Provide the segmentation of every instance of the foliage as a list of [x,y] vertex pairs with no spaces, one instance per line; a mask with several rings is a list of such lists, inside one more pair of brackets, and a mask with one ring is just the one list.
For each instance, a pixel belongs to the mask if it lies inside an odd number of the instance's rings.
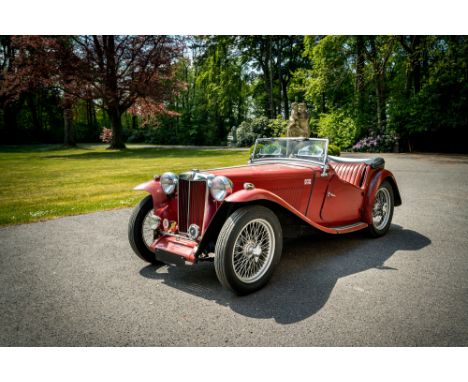
[[360,140],[352,147],[352,151],[363,152],[392,152],[394,148],[398,141],[398,137],[393,134],[388,134],[386,135],[378,135],[374,137],[367,137]]
[[265,117],[260,117],[249,121],[242,122],[236,132],[237,134],[237,145],[241,147],[246,147],[252,145],[257,138],[279,137],[284,135],[286,130],[287,122],[281,118],[273,119],[269,119]]
[[103,127],[102,131],[99,138],[104,143],[110,143],[112,139],[112,129],[110,129]]
[[341,111],[331,111],[328,113],[324,113],[320,114],[317,124],[317,135],[320,137],[324,137],[329,138],[330,142],[337,146],[345,149],[352,146],[355,141],[357,132],[356,124],[352,118],[345,115],[345,113]]
[[337,146],[333,144],[329,144],[328,147],[328,155],[336,156],[340,156],[340,148]]
[[[255,144],[254,144],[250,146],[249,151],[249,158],[253,152],[255,148]],[[257,150],[259,150],[263,148],[263,144],[258,144],[257,146]]]
[[[102,127],[113,127],[114,147],[122,146],[126,136],[131,140],[167,144],[223,145],[232,128],[261,117],[271,120],[280,114],[285,121],[277,120],[277,127],[263,126],[269,136],[276,136],[288,119],[292,100],[305,101],[309,110],[312,134],[333,135],[333,141],[344,148],[363,138],[398,133],[401,150],[468,151],[463,139],[440,141],[443,136],[465,136],[468,128],[468,38],[464,36],[328,36],[0,36],[0,138],[2,142],[73,142],[74,135],[80,141],[98,141]],[[244,126],[247,146],[259,134]]]

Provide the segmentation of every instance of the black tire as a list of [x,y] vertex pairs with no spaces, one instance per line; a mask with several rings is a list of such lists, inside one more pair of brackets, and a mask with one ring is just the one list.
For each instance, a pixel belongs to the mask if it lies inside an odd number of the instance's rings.
[[144,241],[142,232],[144,220],[153,207],[152,196],[148,195],[135,207],[129,220],[128,229],[128,236],[131,247],[137,256],[143,260],[152,264],[162,264],[161,262],[157,261],[155,255],[147,246]]
[[369,235],[375,238],[380,237],[386,234],[390,227],[392,221],[394,209],[394,195],[392,187],[388,181],[383,181],[376,193],[377,194],[379,190],[384,189],[388,192],[389,200],[389,207],[388,212],[389,216],[386,224],[382,227],[378,227],[374,222],[368,226],[367,230]]
[[[216,243],[214,264],[217,276],[222,285],[240,295],[251,293],[263,287],[270,279],[276,266],[279,262],[281,257],[283,240],[281,224],[274,212],[265,207],[256,205],[239,208],[230,215],[225,222],[221,230]],[[234,269],[233,260],[233,254],[235,242],[241,232],[248,224],[257,219],[262,219],[268,223],[271,229],[269,237],[274,238],[274,249],[267,258],[273,257],[269,260],[264,262],[269,263],[263,270],[259,279],[252,282],[245,282],[241,280]]]

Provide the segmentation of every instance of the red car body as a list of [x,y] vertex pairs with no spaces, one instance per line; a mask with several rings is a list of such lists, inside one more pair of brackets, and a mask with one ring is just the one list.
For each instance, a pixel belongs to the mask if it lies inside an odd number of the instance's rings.
[[[285,227],[291,222],[308,226],[330,234],[343,234],[363,229],[372,223],[372,212],[376,192],[384,180],[392,186],[395,207],[401,204],[401,199],[395,178],[390,171],[384,169],[384,159],[374,158],[358,160],[333,157],[327,157],[325,164],[304,160],[279,160],[251,161],[247,165],[199,171],[193,170],[184,174],[184,180],[180,179],[175,192],[171,195],[166,195],[163,191],[159,177],[136,187],[135,190],[144,190],[151,194],[152,198],[154,214],[170,223],[168,229],[156,231],[153,242],[149,246],[159,260],[171,264],[194,263],[208,258],[222,226],[231,212],[241,206],[252,204],[260,204],[273,210],[277,214]],[[218,175],[226,176],[232,183],[232,192],[221,202],[216,201],[210,194],[207,184],[209,178]],[[191,223],[200,227],[199,235],[193,239],[186,234]]]

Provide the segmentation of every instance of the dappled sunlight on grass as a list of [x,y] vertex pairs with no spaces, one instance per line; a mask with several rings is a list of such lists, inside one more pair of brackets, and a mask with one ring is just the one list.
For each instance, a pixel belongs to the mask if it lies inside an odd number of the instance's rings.
[[0,146],[0,225],[24,223],[50,218],[116,208],[133,206],[144,196],[144,192],[131,190],[134,186],[150,179],[155,175],[167,171],[179,172],[195,168],[202,169],[243,164],[247,162],[249,152],[236,150],[191,149],[169,149],[131,146],[128,150],[108,150],[102,145],[73,148],[64,148],[58,145],[39,145],[35,146]]

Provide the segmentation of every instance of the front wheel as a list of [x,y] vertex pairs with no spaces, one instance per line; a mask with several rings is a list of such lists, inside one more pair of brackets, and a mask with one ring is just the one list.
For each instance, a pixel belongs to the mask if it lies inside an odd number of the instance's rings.
[[152,196],[148,195],[135,207],[129,221],[128,230],[128,237],[131,246],[136,255],[143,260],[153,264],[161,264],[157,259],[156,261],[155,253],[150,250],[149,247],[154,240],[154,231],[152,226],[153,210],[153,205]]
[[376,192],[374,204],[372,212],[372,223],[368,227],[368,231],[371,237],[378,237],[382,236],[387,232],[390,227],[392,220],[394,208],[394,198],[392,186],[390,185],[388,181],[384,181],[380,186]]
[[216,244],[214,261],[216,273],[221,284],[225,287],[232,290],[238,294],[245,294],[253,292],[264,286],[272,276],[275,267],[280,260],[282,249],[282,232],[281,225],[276,215],[268,208],[261,206],[247,206],[237,210],[228,217],[221,230]]

